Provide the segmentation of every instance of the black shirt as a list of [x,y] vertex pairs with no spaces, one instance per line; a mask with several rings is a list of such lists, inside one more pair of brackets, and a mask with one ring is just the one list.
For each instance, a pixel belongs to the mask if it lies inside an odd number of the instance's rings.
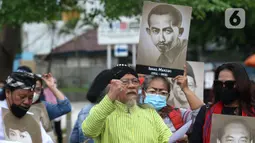
[[[193,130],[189,138],[189,143],[203,143],[203,127],[205,120],[206,112],[208,109],[206,105],[202,106],[196,118],[195,122],[193,126]],[[236,107],[223,107],[222,114],[229,115],[235,115]]]

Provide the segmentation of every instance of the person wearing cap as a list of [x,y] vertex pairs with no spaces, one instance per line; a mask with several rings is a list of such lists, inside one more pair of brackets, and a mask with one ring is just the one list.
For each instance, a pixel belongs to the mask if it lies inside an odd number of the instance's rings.
[[[171,90],[170,96],[168,102],[169,105],[173,105],[175,107],[180,108],[184,108],[189,109],[190,107],[190,105],[187,99],[185,94],[180,87],[176,81],[177,80],[170,80],[171,82],[170,87],[171,85],[172,92]],[[186,61],[187,73],[187,78],[188,86],[191,91],[195,93],[196,88],[196,84],[195,75],[193,69],[189,63],[187,62]]]
[[85,136],[84,135],[82,131],[82,123],[86,118],[88,116],[89,112],[93,106],[99,103],[104,97],[108,91],[109,90],[108,85],[113,78],[113,74],[112,74],[111,70],[104,70],[97,75],[88,91],[86,97],[89,102],[90,100],[90,103],[84,107],[82,109],[79,113],[74,127],[71,134],[70,139],[70,143],[80,143],[86,141],[88,142],[86,143],[94,143],[93,139],[89,138]]
[[[45,106],[49,116],[49,119],[52,120],[70,112],[71,110],[71,104],[69,100],[65,97],[61,91],[59,91],[55,83],[55,80],[52,74],[48,74],[47,77],[49,80],[44,81],[46,84],[48,88],[46,88],[43,92],[43,85],[41,80],[39,79],[37,79],[36,89],[34,94],[33,101],[35,103],[42,102]],[[57,99],[57,103],[55,104],[53,104],[44,100],[41,100],[45,97],[43,96],[47,96],[49,94],[53,94]],[[25,66],[22,66],[18,67],[17,71],[22,72],[32,72],[32,71],[29,67]]]
[[[0,130],[0,140],[5,140],[5,134],[4,136],[5,131],[3,124],[3,116],[2,111],[5,107],[5,109],[9,109],[11,114],[18,120],[22,120],[22,118],[26,118],[27,114],[28,113],[33,115],[34,114],[28,112],[28,111],[32,104],[34,90],[36,81],[38,78],[36,75],[28,72],[13,72],[7,77],[3,92],[2,99],[0,102],[0,125],[1,123]],[[41,124],[40,122],[39,124],[41,132],[42,142],[45,143],[53,143],[52,139],[48,136]],[[49,82],[49,80],[45,77],[42,78],[46,81]],[[19,122],[16,122],[12,124],[16,124]],[[30,126],[29,123],[28,125],[24,125],[26,126]]]
[[109,87],[109,91],[106,96],[102,99],[100,103],[94,106],[91,110],[87,118],[83,121],[82,126],[82,130],[85,136],[90,137],[94,139],[96,143],[137,143],[168,143],[169,138],[172,134],[170,130],[155,110],[150,108],[141,108],[138,104],[138,89],[140,86],[137,73],[131,68],[125,65],[120,65],[113,68],[112,69],[114,79],[110,81]]

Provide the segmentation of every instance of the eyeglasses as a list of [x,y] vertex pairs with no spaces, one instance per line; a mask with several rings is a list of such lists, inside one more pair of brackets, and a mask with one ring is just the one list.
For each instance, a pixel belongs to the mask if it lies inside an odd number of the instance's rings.
[[138,79],[136,78],[132,78],[134,79],[120,79],[120,82],[121,80],[123,85],[127,85],[131,82],[133,85],[138,86],[140,83]]
[[214,86],[217,87],[225,87],[229,89],[235,88],[233,87],[236,85],[236,81],[232,80],[228,80],[223,82],[224,81],[216,80],[214,82]]
[[36,92],[40,92],[42,88],[40,87],[35,87],[34,91]]
[[155,94],[159,94],[164,96],[168,96],[170,94],[165,90],[153,88],[149,88],[149,90],[148,88],[146,92],[148,93]]

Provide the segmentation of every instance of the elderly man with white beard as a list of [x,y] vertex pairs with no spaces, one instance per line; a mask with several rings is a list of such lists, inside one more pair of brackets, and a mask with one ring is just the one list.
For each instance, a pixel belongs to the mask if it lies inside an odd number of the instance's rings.
[[172,133],[155,110],[150,108],[142,108],[137,104],[138,98],[138,90],[140,86],[137,73],[131,68],[125,65],[121,65],[113,68],[112,71],[114,75],[114,80],[109,84],[110,88],[109,92],[99,104],[92,108],[89,115],[83,123],[82,126],[83,133],[87,136],[93,138],[96,143],[168,143],[170,137]]

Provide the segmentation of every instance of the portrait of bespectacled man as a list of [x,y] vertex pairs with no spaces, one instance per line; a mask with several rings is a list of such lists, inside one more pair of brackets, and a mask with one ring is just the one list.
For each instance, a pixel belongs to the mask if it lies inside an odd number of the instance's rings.
[[211,143],[253,143],[254,141],[255,136],[254,131],[255,127],[254,126],[254,121],[255,121],[254,117],[233,116],[226,115],[213,115],[212,126],[212,132],[213,130],[211,137]]

